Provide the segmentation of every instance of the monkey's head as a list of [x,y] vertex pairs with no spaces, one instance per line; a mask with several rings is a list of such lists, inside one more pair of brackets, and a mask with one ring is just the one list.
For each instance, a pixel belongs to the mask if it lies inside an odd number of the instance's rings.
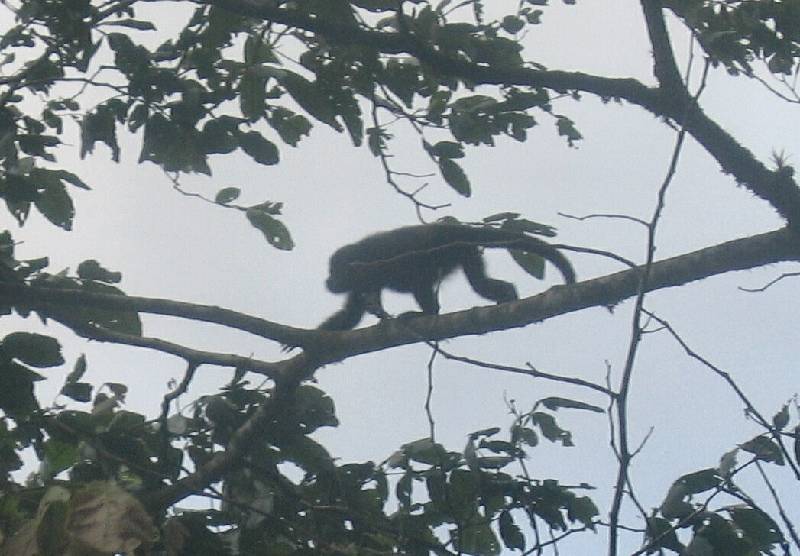
[[329,266],[329,276],[326,282],[327,289],[333,293],[344,293],[352,291],[354,287],[351,264],[355,259],[354,255],[349,248],[349,245],[338,250],[331,256]]

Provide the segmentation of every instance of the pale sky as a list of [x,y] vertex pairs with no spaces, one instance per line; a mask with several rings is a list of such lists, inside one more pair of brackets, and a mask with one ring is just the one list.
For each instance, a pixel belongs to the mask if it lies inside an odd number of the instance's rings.
[[[211,196],[224,186],[243,187],[242,204],[280,200],[297,248],[289,253],[272,249],[239,213],[181,196],[152,164],[137,166],[139,138],[122,137],[123,162],[115,165],[102,145],[86,161],[78,161],[75,146],[63,153],[69,167],[95,188],[92,192],[73,191],[78,212],[74,232],[59,232],[36,215],[19,231],[8,216],[2,217],[20,244],[18,258],[51,255],[53,272],[92,257],[124,276],[121,286],[130,294],[218,305],[294,326],[314,327],[342,304],[343,299],[324,290],[328,256],[335,248],[373,232],[415,222],[413,206],[385,185],[380,165],[365,149],[354,149],[347,138],[319,125],[297,149],[281,146],[282,163],[264,168],[237,154],[213,159],[214,177],[184,176],[184,188]],[[512,211],[559,228],[557,242],[609,250],[639,262],[645,257],[646,230],[626,221],[596,219],[580,222],[559,216],[613,213],[649,218],[674,145],[675,132],[636,106],[598,101],[587,94],[581,102],[562,98],[554,109],[571,117],[586,139],[572,150],[556,135],[554,121],[542,114],[525,144],[501,140],[495,148],[469,148],[464,164],[473,185],[472,199],[461,199],[433,177],[426,198],[453,206],[427,219],[448,215],[471,221],[496,212]],[[788,279],[761,294],[743,293],[738,286],[757,287],[797,265],[784,265],[721,276],[648,296],[646,305],[671,323],[696,351],[732,374],[761,412],[771,417],[798,388],[794,339],[796,282]],[[653,430],[633,465],[632,474],[646,509],[659,505],[671,483],[682,474],[717,465],[720,455],[759,432],[743,418],[741,405],[722,381],[687,357],[665,333],[646,335],[634,378],[631,402],[632,446],[636,446]],[[382,460],[401,445],[429,434],[424,410],[428,348],[411,346],[351,359],[318,371],[319,384],[335,401],[342,426],[318,435],[327,448],[344,461]],[[598,307],[518,330],[449,341],[443,347],[452,353],[519,367],[529,362],[539,369],[604,382],[608,367],[616,380],[623,366],[630,332],[631,301],[610,312]],[[525,56],[551,67],[640,79],[651,84],[649,50],[637,1],[596,2],[546,9],[543,25],[529,34]],[[736,185],[692,141],[688,141],[669,195],[658,239],[658,259],[781,226],[770,207]],[[510,425],[503,397],[514,398],[521,409],[550,394],[606,405],[601,396],[580,389],[439,361],[435,368],[434,408],[438,440],[451,449],[462,450],[469,432],[492,425]],[[795,107],[773,98],[759,85],[715,69],[701,101],[707,111],[766,163],[772,150],[796,153],[800,118]],[[59,335],[68,361],[87,353],[90,382],[117,381],[129,384],[128,408],[155,414],[168,380],[182,376],[183,362],[144,350],[85,342],[56,327],[43,328],[30,319],[21,325]],[[608,444],[608,424],[604,415],[562,411],[556,417],[573,432],[576,447],[568,449],[544,443],[532,451],[531,470],[537,478],[556,478],[565,483],[589,482],[600,489],[589,493],[605,512],[616,469]],[[194,347],[273,360],[281,357],[278,347],[258,338],[205,325],[148,316],[144,333]],[[430,172],[417,139],[398,126],[393,147],[395,167],[411,172]],[[504,253],[490,254],[490,274],[515,282],[522,296],[542,291],[543,285],[517,269]],[[445,284],[440,295],[443,313],[484,303],[460,275]],[[571,255],[580,280],[622,269],[617,263],[585,255]],[[208,393],[231,377],[230,371],[202,367],[191,393]],[[385,296],[387,311],[397,313],[414,308],[411,296]],[[61,384],[57,379],[40,386],[46,405]],[[673,36],[677,49],[685,52],[689,37],[681,30]],[[16,329],[20,323],[3,318],[0,328]],[[800,504],[788,507],[796,522],[800,517]],[[549,269],[547,285],[558,282],[558,273]]]

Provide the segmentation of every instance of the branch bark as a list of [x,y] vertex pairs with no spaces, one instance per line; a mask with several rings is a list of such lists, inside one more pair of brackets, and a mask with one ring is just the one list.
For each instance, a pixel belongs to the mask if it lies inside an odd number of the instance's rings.
[[[637,294],[642,266],[567,286],[556,286],[540,294],[517,301],[496,306],[479,307],[437,316],[423,316],[412,319],[394,319],[361,329],[339,332],[298,329],[223,308],[162,299],[90,293],[67,289],[53,289],[0,282],[0,302],[13,306],[17,304],[33,310],[50,306],[89,306],[108,309],[119,309],[178,317],[217,324],[244,331],[279,342],[305,347],[314,356],[301,365],[281,363],[267,364],[263,371],[270,376],[292,381],[307,379],[320,366],[358,355],[402,345],[473,335],[526,326],[559,315],[597,306],[612,306]],[[651,266],[646,291],[654,291],[684,284],[731,271],[755,268],[779,262],[800,260],[800,237],[788,227],[779,230],[727,242],[656,262]],[[128,338],[121,342],[136,345]],[[106,341],[115,341],[109,334]]]

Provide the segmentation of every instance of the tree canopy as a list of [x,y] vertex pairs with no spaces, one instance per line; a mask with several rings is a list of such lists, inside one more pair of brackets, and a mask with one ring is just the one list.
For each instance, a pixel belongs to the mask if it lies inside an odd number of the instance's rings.
[[[530,43],[554,12],[580,13],[582,2],[447,0],[69,0],[4,1],[0,50],[0,195],[11,218],[0,238],[0,555],[198,554],[555,554],[559,547],[594,546],[594,553],[631,554],[739,555],[800,553],[793,491],[800,477],[800,427],[795,392],[785,392],[785,405],[760,409],[727,371],[711,362],[646,302],[648,294],[735,271],[800,259],[800,194],[790,157],[780,151],[763,161],[705,109],[704,96],[710,88],[757,86],[788,109],[799,103],[800,3],[783,0],[643,0],[629,5],[630,17],[647,35],[652,76],[650,80],[547,67]],[[531,142],[535,134],[556,135],[567,149],[582,144],[581,122],[569,110],[590,98],[602,100],[599,109],[643,110],[674,135],[674,149],[661,183],[649,185],[657,204],[648,219],[625,214],[590,214],[584,220],[623,219],[644,229],[647,251],[639,262],[592,245],[557,245],[569,258],[590,255],[620,263],[624,269],[585,280],[578,265],[579,282],[508,303],[443,314],[393,319],[347,331],[305,329],[278,322],[262,304],[246,312],[152,295],[127,295],[122,274],[95,259],[73,262],[74,272],[51,268],[47,243],[25,236],[26,225],[39,216],[68,233],[81,216],[76,194],[109,186],[87,176],[94,160],[128,154],[163,171],[166,186],[206,202],[201,210],[231,210],[263,237],[265,250],[293,251],[298,225],[286,223],[283,200],[223,183],[197,193],[184,187],[185,177],[200,174],[217,184],[214,165],[225,157],[246,157],[252,168],[280,165],[290,146],[303,153],[311,134],[324,127],[368,154],[384,175],[386,194],[405,200],[409,220],[437,220],[451,198],[468,199],[482,186],[470,180],[469,161],[494,146]],[[383,356],[409,343],[425,345],[431,360],[453,360],[490,372],[522,375],[602,396],[602,405],[573,394],[543,396],[525,408],[508,399],[509,422],[464,433],[464,449],[449,448],[434,435],[405,441],[378,463],[340,460],[318,440],[321,429],[339,426],[333,399],[314,380],[320,368],[371,352]],[[740,443],[719,454],[719,464],[676,476],[666,491],[641,497],[629,470],[646,443],[630,434],[630,389],[643,336],[655,331],[670,337],[681,350],[716,376],[759,432],[743,428]],[[625,360],[604,382],[462,355],[440,341],[519,328],[596,307],[611,311],[627,300],[633,307]],[[751,192],[753,206],[770,206],[784,225],[667,258],[656,257],[656,233],[687,142],[698,146],[735,187]],[[184,376],[162,392],[157,415],[125,404],[128,384],[86,379],[92,356],[66,361],[61,345],[79,339],[158,352],[184,361]],[[575,442],[564,415],[602,415],[608,422],[609,449],[617,463],[604,493],[594,497],[596,485],[536,474],[528,464],[535,451],[569,449]],[[247,352],[191,347],[172,337],[147,333],[152,314],[248,333],[263,343],[298,348],[270,361]],[[554,243],[555,230],[518,210],[485,215],[476,225],[546,236]],[[191,386],[209,368],[225,369],[230,377],[220,389],[196,395]],[[543,278],[544,260],[512,251],[515,261],[532,277]],[[418,175],[395,156],[413,147],[432,172]],[[65,369],[63,384],[45,386],[48,369]],[[35,258],[19,257],[21,243],[39,253]],[[63,162],[77,153],[85,173]],[[49,405],[42,401],[47,387],[59,394]],[[31,331],[31,322],[45,323],[48,333]],[[777,488],[767,475],[775,470],[783,479]]]

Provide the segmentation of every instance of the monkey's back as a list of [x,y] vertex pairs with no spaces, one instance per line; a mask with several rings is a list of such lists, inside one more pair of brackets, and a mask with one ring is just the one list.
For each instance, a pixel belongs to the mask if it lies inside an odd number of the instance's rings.
[[485,227],[473,227],[455,224],[436,223],[423,225],[409,226],[374,234],[337,250],[330,259],[330,275],[327,282],[328,289],[335,293],[377,291],[385,287],[402,292],[417,292],[444,278],[468,260],[475,261],[478,256],[478,247],[501,247],[507,249],[519,249],[542,256],[560,269],[567,283],[573,283],[575,279],[574,271],[570,263],[556,248],[537,238],[516,232]]
[[463,250],[475,248],[470,237],[465,237],[464,232],[471,229],[464,226],[445,224],[428,224],[405,227],[371,235],[355,243],[340,248],[331,256],[328,286],[331,291],[336,292],[386,287],[402,292],[413,292],[418,283],[438,280],[451,272],[458,266]]

